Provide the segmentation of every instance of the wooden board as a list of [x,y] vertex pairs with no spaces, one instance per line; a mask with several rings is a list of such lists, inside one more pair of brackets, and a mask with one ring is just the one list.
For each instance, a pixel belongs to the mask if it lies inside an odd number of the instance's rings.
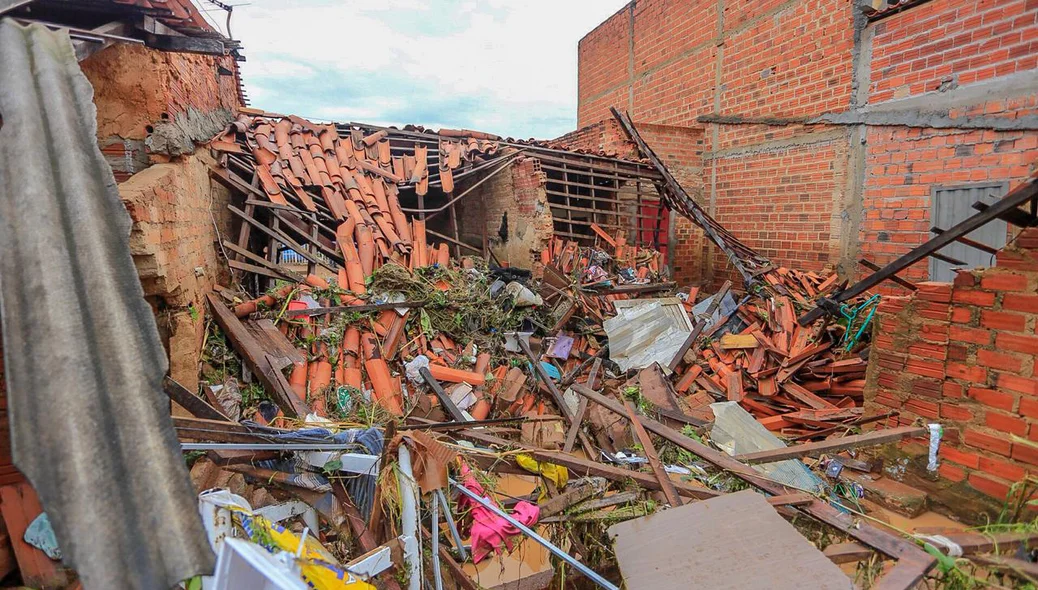
[[742,590],[748,588],[852,589],[852,580],[778,514],[762,495],[752,490],[744,490],[612,525],[607,531],[616,551],[617,560],[627,588],[650,588],[657,590],[700,588]]
[[0,508],[11,542],[24,584],[36,588],[63,588],[69,584],[72,578],[69,572],[62,567],[61,563],[50,559],[44,552],[24,542],[24,535],[30,524],[43,511],[40,502],[33,488],[27,483],[20,483],[0,488]]

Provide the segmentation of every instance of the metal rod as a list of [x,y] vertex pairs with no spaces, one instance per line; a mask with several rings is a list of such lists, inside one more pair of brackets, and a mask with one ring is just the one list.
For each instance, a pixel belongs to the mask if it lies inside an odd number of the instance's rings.
[[97,32],[86,29],[82,29],[58,23],[26,18],[12,18],[17,22],[24,25],[33,23],[42,25],[48,28],[55,29],[67,29],[72,37],[77,37],[86,40],[99,42],[108,41],[145,45],[143,40],[130,37]]
[[447,523],[458,552],[459,557],[463,561],[467,560],[467,553],[462,538],[451,513],[449,504],[446,496],[441,489],[436,489],[434,493],[441,505],[444,511],[445,519]]
[[433,578],[436,590],[443,590],[442,582],[441,567],[439,555],[439,501],[433,496],[431,504],[431,546],[433,573]]
[[449,479],[450,485],[476,502],[507,521],[533,540],[570,565],[601,587],[610,590],[619,590],[619,588],[591,569],[536,533],[531,529],[515,519],[487,500],[463,486],[453,479]]
[[290,451],[344,451],[358,448],[357,443],[345,444],[311,443],[192,443],[182,442],[181,447],[184,451],[197,450],[265,450]]

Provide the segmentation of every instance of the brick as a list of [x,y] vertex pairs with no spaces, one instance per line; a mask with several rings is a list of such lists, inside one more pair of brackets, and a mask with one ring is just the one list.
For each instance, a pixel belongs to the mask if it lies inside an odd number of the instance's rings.
[[1025,394],[1034,396],[1038,396],[1038,379],[1032,379],[1004,373],[997,375],[996,385],[1000,388]]
[[990,350],[983,349],[977,351],[977,363],[982,366],[994,369],[1009,371],[1020,371],[1023,363],[1019,357]]
[[1001,434],[997,435],[985,433],[974,429],[967,429],[964,439],[966,445],[985,450],[1006,456],[1010,455],[1012,445],[1007,435]]
[[996,348],[1030,354],[1038,354],[1038,337],[1006,333],[997,333],[995,340]]
[[994,412],[987,412],[985,415],[985,425],[1000,432],[1015,434],[1019,436],[1027,435],[1028,430],[1028,424],[1022,419],[1018,417]]
[[1018,311],[1030,313],[1038,313],[1038,295],[1029,295],[1013,293],[1007,293],[1003,296],[1002,305],[1002,309],[1010,311]]
[[995,293],[977,290],[957,289],[952,296],[952,302],[967,304],[983,307],[990,307],[994,305],[996,298]]
[[952,322],[966,324],[973,322],[973,313],[972,309],[967,307],[955,306],[952,310],[950,318]]
[[976,285],[977,279],[975,275],[970,270],[960,270],[962,269],[956,271],[956,275],[953,280],[953,285],[957,287],[972,287]]
[[955,363],[949,362],[946,367],[946,373],[948,377],[960,379],[977,383],[986,383],[987,377],[987,370],[982,367],[961,363]]
[[951,463],[945,463],[941,462],[938,467],[938,472],[941,477],[956,482],[960,482],[964,480],[967,475],[966,471],[959,467],[958,467]]
[[972,420],[974,416],[973,412],[961,405],[948,403],[942,403],[940,409],[940,417],[943,419],[966,422]]
[[982,456],[980,459],[979,470],[985,474],[990,475],[1013,482],[1017,482],[1024,478],[1026,474],[1026,470],[1020,466],[1006,461]]
[[942,396],[950,398],[960,398],[964,397],[964,389],[962,385],[951,381],[945,381],[942,385]]
[[[1026,415],[1026,417],[1038,419],[1038,399],[1032,398],[1020,398],[1020,415]],[[1032,430],[1038,430],[1037,428]]]
[[1023,331],[1026,326],[1026,317],[1020,314],[982,310],[980,317],[980,326],[996,330]]
[[1013,445],[1012,459],[1032,465],[1038,465],[1038,446],[1019,443]]
[[961,450],[949,444],[942,444],[939,449],[939,455],[942,459],[956,463],[963,466],[975,469],[979,467],[980,456],[976,454]]
[[1028,287],[1028,280],[1026,276],[1018,274],[988,272],[981,277],[980,284],[982,289],[1001,291],[1025,291]]
[[906,372],[926,377],[930,377],[940,379],[945,377],[944,364],[940,362],[930,361],[922,359],[910,358],[906,361],[905,370]]
[[[1015,400],[1015,396],[1009,393],[978,387],[969,387],[967,396],[986,406],[1007,411],[1012,411]],[[1038,410],[1038,400],[1036,400],[1036,410]]]
[[996,479],[976,473],[971,473],[968,477],[968,481],[971,486],[987,495],[1000,500],[1006,499],[1008,495],[1010,484],[1006,483]]
[[918,399],[910,399],[904,403],[904,409],[921,416],[935,420],[939,418],[939,404]]
[[990,330],[951,325],[948,333],[949,340],[953,341],[984,345],[990,344],[992,337],[992,333]]

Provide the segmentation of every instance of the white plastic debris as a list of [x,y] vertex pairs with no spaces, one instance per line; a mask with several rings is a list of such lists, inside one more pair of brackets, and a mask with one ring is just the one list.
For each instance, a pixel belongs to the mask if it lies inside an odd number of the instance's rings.
[[935,471],[938,466],[938,461],[937,457],[940,443],[943,433],[943,429],[940,424],[932,423],[927,425],[930,433],[929,448],[929,453],[927,469],[931,472]]
[[429,358],[424,355],[418,355],[412,360],[404,365],[407,379],[414,383],[422,383],[423,379],[419,371],[423,368],[427,368],[429,366],[430,362]]

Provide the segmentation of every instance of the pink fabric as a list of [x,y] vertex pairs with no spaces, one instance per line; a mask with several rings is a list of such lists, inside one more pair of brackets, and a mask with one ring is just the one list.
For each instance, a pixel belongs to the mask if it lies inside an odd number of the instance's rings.
[[[469,533],[474,563],[478,563],[492,553],[499,554],[503,551],[502,546],[512,551],[511,538],[522,532],[506,520],[463,494],[458,503],[462,509],[470,509],[473,522]],[[539,517],[539,506],[523,501],[515,506],[511,515],[515,520],[528,527],[534,526]],[[493,502],[466,466],[462,464],[462,485],[488,501]]]

